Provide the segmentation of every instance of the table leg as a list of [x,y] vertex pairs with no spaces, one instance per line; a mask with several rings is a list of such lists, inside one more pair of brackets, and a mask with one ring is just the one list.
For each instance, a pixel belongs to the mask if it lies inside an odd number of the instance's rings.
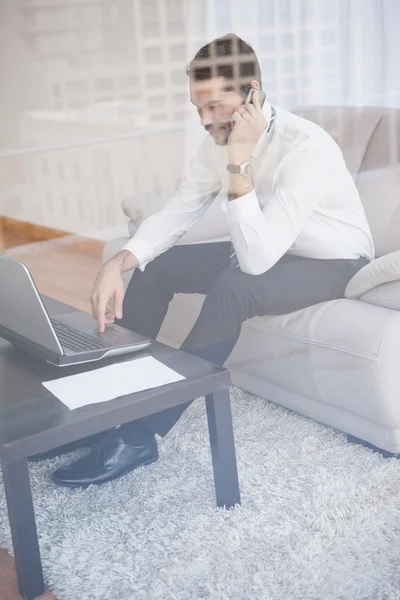
[[220,507],[231,508],[240,503],[240,494],[234,440],[229,392],[229,388],[224,388],[206,396],[206,405],[214,475],[217,504]]
[[26,600],[33,600],[45,593],[40,554],[36,526],[31,490],[28,466],[26,459],[22,459],[9,463],[2,463],[2,470],[14,551],[18,583],[20,594]]

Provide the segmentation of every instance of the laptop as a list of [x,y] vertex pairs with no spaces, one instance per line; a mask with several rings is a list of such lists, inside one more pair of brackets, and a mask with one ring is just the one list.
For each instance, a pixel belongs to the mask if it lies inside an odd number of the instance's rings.
[[0,256],[0,335],[14,345],[27,351],[39,358],[60,367],[96,361],[145,349],[151,344],[151,340],[115,324],[107,326],[104,333],[99,333],[97,322],[90,314],[80,311],[50,317],[39,294],[28,268],[22,263],[8,257]]

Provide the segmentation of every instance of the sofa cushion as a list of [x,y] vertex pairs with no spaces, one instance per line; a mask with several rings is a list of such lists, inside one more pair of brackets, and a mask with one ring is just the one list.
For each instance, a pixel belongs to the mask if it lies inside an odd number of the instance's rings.
[[367,292],[360,297],[359,300],[365,302],[394,310],[400,311],[400,280],[393,281],[383,284]]
[[377,257],[381,256],[394,251],[400,249],[400,163],[382,168],[361,172],[358,176],[356,183],[366,214],[371,230],[375,244]]
[[346,298],[353,299],[359,299],[368,292],[386,283],[400,280],[400,250],[398,250],[374,260],[358,271],[348,284],[345,291]]

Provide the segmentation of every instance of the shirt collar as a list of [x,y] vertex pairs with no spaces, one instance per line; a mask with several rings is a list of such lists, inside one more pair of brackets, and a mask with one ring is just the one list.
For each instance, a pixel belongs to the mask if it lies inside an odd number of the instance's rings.
[[271,117],[273,113],[272,107],[266,99],[263,108],[263,115],[267,122],[267,126],[258,139],[252,151],[251,156],[256,159],[258,158],[260,152],[264,142],[266,138],[271,136],[272,134],[271,128],[269,128]]

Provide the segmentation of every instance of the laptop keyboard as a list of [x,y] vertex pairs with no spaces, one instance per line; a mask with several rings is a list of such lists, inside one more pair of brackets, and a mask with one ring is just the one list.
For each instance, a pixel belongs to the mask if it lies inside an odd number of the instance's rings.
[[66,348],[75,352],[82,352],[101,349],[110,347],[110,346],[91,336],[54,319],[51,320],[54,329],[62,347]]

